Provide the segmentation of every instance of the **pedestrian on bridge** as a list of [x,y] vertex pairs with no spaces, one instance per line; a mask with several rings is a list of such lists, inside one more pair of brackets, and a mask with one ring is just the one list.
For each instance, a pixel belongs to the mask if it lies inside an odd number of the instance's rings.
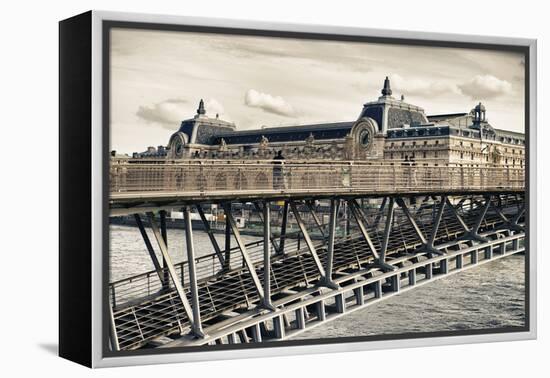
[[282,150],[278,150],[276,155],[273,159],[274,163],[273,172],[273,189],[285,189],[284,175],[283,168],[285,158],[282,154]]

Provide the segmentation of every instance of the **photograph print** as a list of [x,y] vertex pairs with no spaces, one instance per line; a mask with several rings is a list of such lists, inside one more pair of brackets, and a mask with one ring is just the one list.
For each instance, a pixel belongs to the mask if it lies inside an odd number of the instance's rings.
[[526,171],[527,162],[526,113],[526,50],[498,46],[282,32],[196,27],[168,27],[118,22],[106,27],[107,100],[109,149],[108,178],[108,282],[104,282],[108,306],[108,345],[112,352],[134,353],[296,345],[528,331]]

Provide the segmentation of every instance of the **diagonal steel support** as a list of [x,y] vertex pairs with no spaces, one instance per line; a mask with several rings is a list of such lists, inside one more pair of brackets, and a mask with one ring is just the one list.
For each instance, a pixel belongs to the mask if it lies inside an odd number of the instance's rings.
[[491,197],[486,195],[485,199],[486,201],[473,227],[460,238],[464,240],[476,240],[482,242],[487,242],[490,240],[478,234],[478,232],[480,227],[485,217],[488,210],[491,205]]
[[158,226],[154,218],[154,213],[147,213],[151,226],[159,247],[163,256],[167,263],[167,267],[172,281],[174,285],[184,308],[186,314],[192,326],[192,329],[194,329],[194,321],[193,312],[191,307],[185,294],[184,290],[175,270],[174,266],[170,257],[168,251],[161,234]]
[[[481,213],[476,221],[476,222],[471,231],[473,234],[477,234],[482,223],[490,206],[491,206],[491,197],[485,197],[486,202],[483,208]],[[498,208],[497,211],[499,211]]]
[[181,210],[183,210],[185,229],[187,257],[192,303],[193,318],[194,320],[192,324],[193,332],[196,337],[204,338],[204,333],[202,329],[202,325],[200,311],[200,305],[198,287],[197,282],[194,247],[192,227],[192,223],[190,213],[190,206],[186,206]]
[[393,222],[394,208],[394,203],[395,201],[393,197],[390,197],[389,201],[388,206],[384,231],[384,236],[383,236],[381,248],[379,252],[379,260],[385,263],[387,249],[388,247],[389,239]]
[[316,250],[311,239],[304,223],[300,215],[295,203],[291,201],[289,205],[292,211],[306,243],[318,270],[322,281],[326,281],[326,274],[321,262],[319,258]]
[[388,197],[384,197],[381,204],[376,217],[373,223],[373,227],[374,226],[376,230],[383,215],[384,211],[387,201]]
[[366,225],[364,224],[365,218],[362,210],[355,200],[348,200],[348,205],[352,213],[360,230],[362,235],[373,254],[375,258],[375,266],[379,266],[383,271],[389,271],[397,268],[393,266],[380,259],[380,256],[373,243],[368,233]]
[[364,214],[360,208],[354,200],[348,200],[348,204],[362,235],[366,242],[369,248],[372,252],[375,258],[379,258],[379,255],[368,233],[367,226],[365,220]]
[[420,240],[422,245],[416,252],[426,252],[430,255],[432,254],[436,254],[440,255],[445,253],[437,249],[430,245],[428,240],[426,240],[425,236],[412,215],[409,210],[402,198],[396,198],[396,202],[400,207]]
[[231,205],[226,202],[223,206],[230,229],[231,230],[241,252],[242,257],[252,279],[261,301],[262,303],[264,300],[264,292],[260,281],[255,270],[254,265],[251,260],[247,250],[244,242],[242,239],[239,231],[230,209]]
[[[460,215],[455,207],[450,201],[448,197],[446,197],[446,203],[453,213],[455,217],[461,226],[464,230],[464,231],[469,232],[469,230],[470,230],[468,226]],[[462,206],[461,205],[460,203],[464,201],[460,201],[458,206]]]
[[331,199],[330,202],[330,216],[328,228],[329,235],[328,236],[327,254],[325,270],[325,275],[323,278],[323,285],[329,287],[334,288],[338,288],[338,285],[333,282],[332,277],[333,268],[334,252],[334,245],[335,241],[336,227],[337,217],[339,209],[339,200]]
[[225,247],[224,254],[225,252],[224,261],[224,270],[230,270],[231,248],[231,227],[229,222],[229,218],[227,215],[228,213],[231,214],[231,206],[230,204],[228,208],[224,208],[225,218]]
[[[160,218],[160,226],[161,234],[165,243],[166,246],[168,246],[167,226],[166,221],[166,210],[160,210],[159,214]],[[164,282],[169,282],[168,271],[165,269],[167,264],[163,257],[162,262],[162,263],[164,278]]]
[[518,223],[521,218],[525,212],[525,206],[524,204],[520,210],[519,208],[519,211],[517,215],[513,218],[512,223],[516,225],[518,225]]
[[148,235],[145,229],[139,214],[134,214],[134,218],[145,244],[153,264],[161,282],[163,287],[167,287],[168,283],[167,281],[160,263],[156,255]]
[[417,223],[411,214],[408,208],[402,198],[396,198],[395,200],[397,204],[403,211],[407,219],[423,245],[427,245],[427,241],[423,233],[419,227]]
[[353,199],[348,201],[348,205],[353,207],[357,210],[357,214],[361,217],[363,224],[366,227],[370,227],[370,225],[366,215],[363,210],[363,206],[356,200],[358,199]]
[[279,252],[280,254],[284,254],[285,250],[285,246],[286,232],[288,220],[288,212],[289,202],[285,200],[284,202],[283,211],[283,216],[281,224],[280,236],[279,245]]
[[324,239],[326,238],[325,231],[322,223],[319,219],[313,208],[313,207],[310,201],[306,202],[306,206],[307,206],[321,234]]
[[447,199],[447,197],[445,196],[441,196],[440,204],[439,204],[435,220],[428,244],[428,248],[432,247],[433,248],[434,247],[434,243],[436,238],[443,215]]
[[206,232],[209,238],[222,267],[226,266],[225,265],[225,260],[221,250],[212,230],[207,220],[203,210],[200,204],[198,204],[195,206],[203,224],[204,229]]
[[271,310],[275,310],[271,300],[271,285],[270,281],[271,267],[271,244],[272,240],[270,227],[271,219],[271,211],[269,202],[265,201],[263,205],[263,235],[264,239],[263,244],[264,259],[263,264],[263,288],[264,292],[263,303],[262,301],[263,306]]
[[520,225],[517,224],[517,219],[518,221],[520,217],[521,219],[522,212],[520,211],[519,215],[518,215],[511,220],[505,215],[502,213],[501,209],[496,206],[493,206],[494,210],[508,227],[513,230],[522,232],[524,231],[524,227]]

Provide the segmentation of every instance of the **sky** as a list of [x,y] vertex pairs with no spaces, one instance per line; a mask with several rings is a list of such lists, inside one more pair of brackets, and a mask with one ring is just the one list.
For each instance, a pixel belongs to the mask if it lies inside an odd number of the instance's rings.
[[167,145],[170,135],[178,129],[181,121],[194,117],[200,99],[204,99],[207,115],[234,122],[239,130],[254,128],[353,120],[357,119],[363,104],[378,99],[386,75],[390,78],[394,97],[405,96],[405,101],[424,108],[428,115],[433,114],[468,112],[480,101],[486,106],[488,120],[494,128],[524,132],[524,59],[520,53],[466,49],[298,39],[124,29],[111,29],[111,148],[120,153],[143,151],[149,146]]

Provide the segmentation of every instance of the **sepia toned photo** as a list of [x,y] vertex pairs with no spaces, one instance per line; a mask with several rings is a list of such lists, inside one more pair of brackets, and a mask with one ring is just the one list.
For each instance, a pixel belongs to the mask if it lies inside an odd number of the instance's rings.
[[528,151],[526,54],[522,50],[493,45],[413,43],[403,41],[328,35],[196,28],[149,27],[115,24],[106,31],[108,136],[108,238],[106,295],[110,350],[114,352],[240,348],[518,332],[529,330],[526,169]]

